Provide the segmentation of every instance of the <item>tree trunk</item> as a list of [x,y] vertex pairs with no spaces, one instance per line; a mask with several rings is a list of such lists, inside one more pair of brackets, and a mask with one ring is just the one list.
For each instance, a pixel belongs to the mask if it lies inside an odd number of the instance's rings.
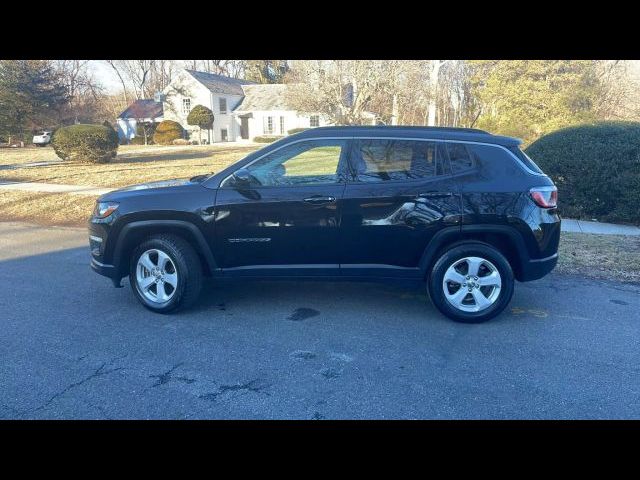
[[428,107],[428,115],[427,126],[435,126],[436,122],[437,98],[437,94],[438,78],[439,72],[442,62],[436,59],[433,64],[431,74],[429,79],[430,87],[430,97]]
[[391,121],[391,125],[397,125],[398,123],[398,106],[397,95],[398,94],[394,93],[392,99],[392,110]]

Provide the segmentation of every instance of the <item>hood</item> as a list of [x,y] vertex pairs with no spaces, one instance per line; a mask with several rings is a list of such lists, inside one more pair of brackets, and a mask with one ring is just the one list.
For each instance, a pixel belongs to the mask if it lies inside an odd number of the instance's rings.
[[151,182],[129,186],[115,191],[113,192],[121,192],[141,190],[154,189],[172,187],[188,185],[194,183],[201,183],[199,182],[193,182],[189,179],[169,179],[171,180],[166,180]]
[[150,193],[155,190],[166,189],[181,189],[199,185],[210,175],[206,175],[199,175],[194,177],[157,181],[139,184],[126,187],[116,190],[114,190],[100,197],[100,201],[118,200],[120,198],[127,197],[132,195]]

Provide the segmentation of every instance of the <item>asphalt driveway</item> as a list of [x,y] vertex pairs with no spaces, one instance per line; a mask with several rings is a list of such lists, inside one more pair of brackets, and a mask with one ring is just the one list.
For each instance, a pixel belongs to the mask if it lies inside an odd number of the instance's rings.
[[421,289],[411,286],[358,283],[251,281],[207,284],[197,308],[181,314],[163,317],[148,312],[136,302],[128,286],[115,290],[109,281],[89,271],[86,232],[80,229],[47,228],[15,223],[0,224],[0,418],[238,418],[242,419],[429,418],[640,418],[640,286],[553,274],[537,282],[518,284],[510,308],[495,320],[483,325],[459,325],[438,314]]

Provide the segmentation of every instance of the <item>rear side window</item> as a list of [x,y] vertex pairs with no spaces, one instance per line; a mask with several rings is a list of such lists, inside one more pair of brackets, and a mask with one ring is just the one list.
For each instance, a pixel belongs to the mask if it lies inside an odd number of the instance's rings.
[[458,143],[449,143],[448,146],[449,157],[452,173],[454,174],[470,170],[473,166],[473,160],[468,148],[467,148],[466,144]]
[[444,151],[444,144],[439,142],[375,139],[363,139],[357,142],[353,157],[353,163],[357,182],[375,182],[417,180],[445,174]]
[[540,174],[544,174],[543,172],[532,159],[528,156],[516,146],[507,147],[515,156],[531,170],[536,173]]

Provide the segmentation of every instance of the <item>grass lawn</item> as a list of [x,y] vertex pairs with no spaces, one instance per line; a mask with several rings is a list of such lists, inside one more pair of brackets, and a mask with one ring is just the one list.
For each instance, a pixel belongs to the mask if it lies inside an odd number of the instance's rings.
[[88,220],[94,207],[97,197],[92,196],[76,195],[61,193],[39,193],[19,191],[6,191],[0,190],[0,221],[23,221],[36,224],[62,226],[86,226]]
[[640,282],[640,236],[601,235],[578,233],[566,233],[561,234],[558,265],[555,269],[559,272],[581,275],[586,277],[634,282]]
[[68,162],[43,166],[27,167],[22,165],[27,163],[58,160],[52,148],[48,147],[42,148],[0,149],[0,180],[25,181],[106,187],[121,187],[150,181],[186,177],[218,171],[259,148],[255,145],[210,145],[206,146],[120,146],[118,152],[118,156],[109,164],[88,164]]

